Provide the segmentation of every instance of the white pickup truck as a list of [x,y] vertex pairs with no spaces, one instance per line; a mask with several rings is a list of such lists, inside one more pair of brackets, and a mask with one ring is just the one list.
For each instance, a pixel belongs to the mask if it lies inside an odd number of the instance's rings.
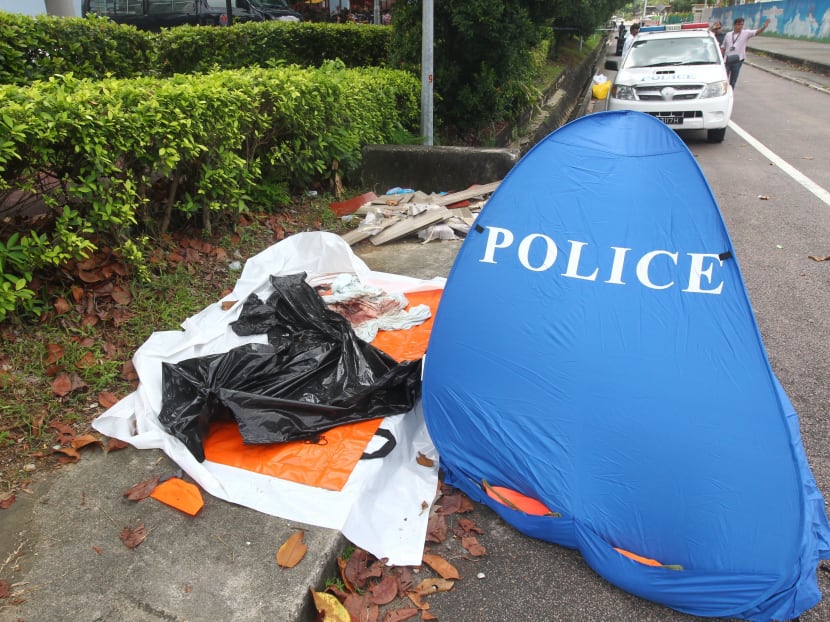
[[635,110],[653,115],[676,130],[706,130],[708,142],[718,143],[723,141],[733,106],[733,91],[728,81],[722,55],[716,39],[705,23],[675,30],[642,28],[620,64],[615,60],[607,60],[604,68],[617,71],[606,102],[606,110]]

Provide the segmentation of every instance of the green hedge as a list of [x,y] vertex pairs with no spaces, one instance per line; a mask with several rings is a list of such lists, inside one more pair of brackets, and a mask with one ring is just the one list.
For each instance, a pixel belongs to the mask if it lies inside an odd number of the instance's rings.
[[291,23],[270,21],[240,23],[229,28],[183,26],[161,31],[154,39],[159,60],[157,69],[166,74],[200,72],[216,67],[229,68],[283,64],[297,64],[307,66],[320,66],[323,62],[337,58],[349,67],[375,66],[386,67],[391,37],[391,27],[348,24],[306,23]]
[[392,31],[390,27],[347,24],[289,23],[275,21],[242,23],[227,28],[196,26],[181,26],[154,33],[141,30],[92,15],[85,18],[31,17],[0,12],[0,84],[24,84],[71,72],[78,78],[128,77],[203,72],[219,68],[232,69],[250,66],[265,67],[292,64],[320,67],[327,60],[339,59],[348,67],[387,66]]
[[86,19],[39,16],[35,18],[21,15],[0,12],[0,84],[23,84],[48,78],[53,75],[71,72],[80,77],[101,78],[108,74],[117,77],[129,77],[143,74],[156,63],[156,55],[151,34],[115,24],[109,20],[92,16]]
[[55,269],[65,261],[83,258],[93,247],[112,246],[140,272],[144,269],[142,236],[163,231],[174,221],[197,216],[208,229],[213,218],[250,209],[274,209],[274,199],[286,199],[291,191],[348,179],[359,170],[362,145],[392,142],[404,132],[416,132],[419,120],[419,80],[408,73],[384,69],[350,69],[331,61],[318,70],[296,66],[268,69],[258,68],[159,78],[83,80],[67,74],[24,87],[0,86],[0,215],[18,215],[33,197],[45,205],[46,213],[35,230],[11,226],[12,218],[0,223],[0,322],[13,310],[34,306],[34,292],[27,287],[39,269]]

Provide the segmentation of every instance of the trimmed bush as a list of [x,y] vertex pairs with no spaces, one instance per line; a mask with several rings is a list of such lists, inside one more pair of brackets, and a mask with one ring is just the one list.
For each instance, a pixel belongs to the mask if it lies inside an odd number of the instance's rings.
[[[141,273],[144,268],[140,242],[145,234],[164,233],[171,225],[195,218],[208,230],[214,218],[237,214],[251,208],[270,210],[280,207],[267,201],[307,187],[338,187],[359,170],[363,144],[392,142],[393,137],[415,130],[419,121],[420,83],[411,73],[381,69],[349,69],[333,61],[318,69],[291,67],[268,69],[259,68],[160,78],[81,80],[67,74],[25,87],[0,87],[0,214],[10,215],[0,232],[0,322],[13,308],[27,308],[33,294],[26,286],[40,269],[53,268],[73,259],[84,259],[95,247],[112,246]],[[25,218],[26,230],[16,223],[33,197],[44,211],[36,222]]]

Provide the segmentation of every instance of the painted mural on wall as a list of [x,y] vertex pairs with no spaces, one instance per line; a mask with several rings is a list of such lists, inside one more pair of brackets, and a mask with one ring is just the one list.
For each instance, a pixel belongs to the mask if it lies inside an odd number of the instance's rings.
[[730,7],[717,8],[712,11],[712,19],[719,19],[728,30],[736,17],[745,18],[745,28],[754,29],[759,28],[767,18],[771,20],[766,32],[773,32],[790,37],[809,38],[830,38],[830,0],[794,0],[756,3]]

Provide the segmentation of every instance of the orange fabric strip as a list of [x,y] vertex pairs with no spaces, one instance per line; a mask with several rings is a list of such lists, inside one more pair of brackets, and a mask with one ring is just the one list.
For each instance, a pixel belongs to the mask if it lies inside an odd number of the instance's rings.
[[514,490],[499,486],[492,486],[484,481],[484,488],[488,496],[501,504],[529,515],[540,516],[549,516],[554,514],[552,511],[539,501]]
[[622,549],[615,547],[614,546],[614,550],[627,557],[635,561],[648,566],[660,567],[664,565],[659,562],[659,561],[649,558],[644,557]]

